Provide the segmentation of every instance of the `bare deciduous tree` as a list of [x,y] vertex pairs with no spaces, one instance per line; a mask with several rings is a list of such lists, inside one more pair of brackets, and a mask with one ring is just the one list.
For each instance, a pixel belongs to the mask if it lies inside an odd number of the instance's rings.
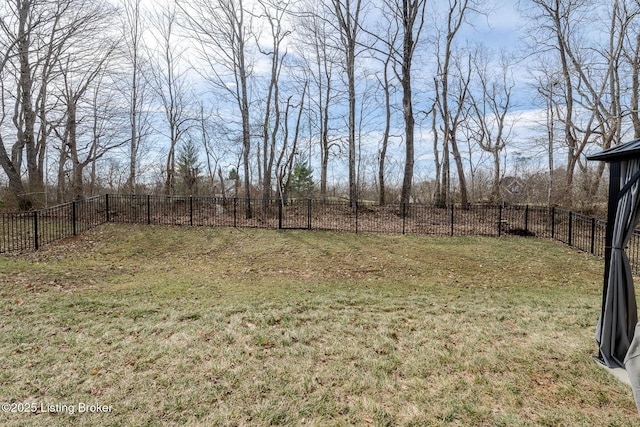
[[247,200],[245,214],[248,218],[252,216],[252,209],[250,201],[251,175],[250,161],[251,149],[251,137],[249,91],[249,81],[253,67],[248,58],[248,48],[247,43],[251,35],[251,23],[246,21],[247,14],[243,6],[242,0],[219,0],[211,1],[199,0],[187,2],[179,0],[177,5],[187,18],[186,26],[197,42],[201,59],[207,66],[207,72],[202,75],[217,88],[230,96],[237,108],[241,118],[242,152],[244,171],[244,192]]
[[[470,69],[465,72],[460,62],[452,63],[455,59],[455,48],[454,41],[469,14],[476,12],[477,6],[475,0],[449,0],[449,5],[446,16],[446,29],[438,30],[435,43],[437,47],[437,75],[434,79],[437,105],[442,122],[442,164],[435,167],[441,170],[440,194],[436,195],[436,204],[450,204],[450,154],[453,155],[458,175],[461,203],[465,207],[468,203],[465,173],[458,145],[457,136],[458,127],[462,119],[463,108],[467,94]],[[458,87],[454,94],[451,81],[452,73],[457,69],[458,71],[457,82],[452,83]]]
[[[3,8],[1,30],[3,35],[1,44],[11,60],[5,63],[5,77],[12,73],[15,80],[13,85],[15,106],[12,123],[16,133],[16,140],[11,149],[11,159],[3,158],[2,162],[14,182],[16,174],[21,175],[24,159],[28,178],[28,194],[14,185],[19,204],[23,208],[40,205],[45,202],[46,189],[44,185],[45,161],[49,137],[59,118],[50,117],[55,106],[52,93],[56,91],[55,82],[60,78],[70,53],[78,53],[86,42],[101,38],[91,31],[97,22],[106,20],[106,11],[109,6],[101,2],[93,3],[83,0],[33,1],[20,0],[13,2],[6,2]],[[7,67],[11,63],[11,72]]]
[[[503,51],[498,66],[493,67],[491,55],[484,50],[478,49],[473,56],[472,64],[476,75],[480,92],[476,95],[471,90],[469,99],[472,112],[471,117],[473,138],[481,149],[491,154],[493,161],[493,177],[491,189],[491,201],[496,202],[500,201],[501,154],[511,139],[512,124],[507,123],[507,115],[511,112],[513,105],[512,91],[515,85],[511,73],[511,65],[507,56]],[[497,70],[495,74],[491,70],[495,68]]]
[[336,139],[331,134],[331,110],[338,100],[339,95],[334,87],[335,71],[339,63],[339,50],[332,46],[331,40],[334,28],[329,24],[329,18],[331,14],[318,5],[309,2],[299,4],[300,10],[296,10],[296,41],[302,56],[305,77],[305,81],[309,81],[309,86],[306,92],[308,97],[307,110],[310,134],[315,134],[318,141],[320,152],[320,197],[324,200],[327,196],[327,184],[329,161],[332,152],[337,145]]
[[408,204],[411,200],[411,189],[414,171],[414,136],[415,120],[413,110],[412,87],[412,67],[413,59],[419,40],[424,23],[425,4],[426,0],[402,0],[402,24],[403,44],[400,79],[403,90],[403,114],[405,125],[405,165],[403,182],[401,196],[401,202]]
[[[15,165],[6,150],[1,130],[7,115],[7,102],[6,95],[5,80],[7,73],[6,67],[9,62],[16,54],[14,50],[18,41],[18,38],[3,37],[0,42],[2,53],[0,57],[0,165],[6,174],[9,180],[9,187],[16,198],[20,209],[27,210],[31,208],[31,202],[27,196],[21,178],[19,165]],[[3,16],[0,20],[0,27],[4,35],[11,35],[11,23]]]
[[291,103],[291,96],[288,100],[285,109],[283,123],[284,121],[284,133],[282,146],[276,163],[276,167],[278,184],[279,196],[282,201],[288,199],[288,190],[290,187],[293,168],[295,158],[298,151],[298,147],[304,109],[304,102],[306,95],[308,84],[309,83],[305,82],[302,91],[298,108],[297,118],[295,122],[293,138],[290,141],[290,131],[289,118],[293,108],[296,108]]
[[143,111],[145,88],[143,50],[143,37],[145,30],[143,23],[141,0],[123,0],[124,18],[123,25],[124,43],[129,67],[127,94],[129,109],[130,148],[129,153],[129,174],[126,185],[131,194],[135,194],[137,182],[138,160],[144,125]]
[[344,56],[344,68],[347,79],[349,108],[348,115],[348,159],[349,181],[349,198],[351,206],[355,206],[358,198],[356,167],[356,109],[357,105],[356,94],[356,87],[355,62],[358,44],[358,36],[361,23],[362,0],[331,0],[334,16],[338,22],[336,26],[339,33]]
[[262,159],[263,163],[262,194],[265,210],[268,205],[269,200],[272,196],[272,181],[277,143],[281,126],[280,95],[280,80],[283,63],[287,54],[281,47],[291,32],[283,25],[288,12],[289,3],[280,1],[268,0],[260,0],[261,14],[268,23],[270,42],[269,48],[260,48],[261,53],[270,58],[270,72],[268,77],[267,92],[264,104],[265,108],[262,130]]
[[[601,148],[607,148],[620,141],[623,116],[621,89],[621,62],[629,27],[638,14],[638,4],[631,5],[627,2],[616,0],[609,5],[586,0],[578,2],[566,0],[530,0],[531,8],[526,11],[533,25],[530,37],[539,57],[550,56],[557,60],[560,79],[553,94],[560,99],[561,107],[556,110],[563,127],[563,139],[566,143],[567,161],[565,179],[565,203],[571,206],[576,169],[587,171],[583,160],[583,153],[595,140]],[[608,37],[589,39],[584,31],[584,25],[591,25],[591,20],[604,13],[610,17]],[[592,195],[597,188],[603,169],[601,164],[595,179],[588,179],[583,182],[588,193]]]
[[[59,88],[57,97],[64,109],[60,129],[53,129],[61,140],[61,152],[59,169],[63,169],[67,158],[72,162],[72,196],[74,200],[84,198],[84,168],[103,155],[107,146],[101,145],[99,140],[93,137],[96,133],[90,131],[88,125],[95,114],[95,108],[91,107],[94,89],[99,89],[99,84],[105,74],[116,46],[114,39],[109,37],[108,32],[113,14],[113,9],[108,4],[100,2],[81,3],[74,6],[82,6],[82,12],[75,15],[73,33],[68,33],[68,43],[74,47],[69,52],[61,51],[56,64],[58,78],[54,85]],[[86,37],[86,34],[101,34],[102,36]],[[59,183],[59,189],[64,186]]]
[[[111,46],[100,46],[96,51],[86,50],[89,55],[89,61],[83,63],[76,57],[72,61],[70,56],[66,62],[61,64],[61,71],[63,83],[61,98],[65,106],[64,130],[62,134],[62,143],[69,156],[72,166],[72,190],[74,200],[84,199],[84,181],[83,176],[85,167],[95,160],[98,156],[104,154],[99,149],[98,141],[90,137],[86,143],[86,147],[81,146],[80,137],[78,133],[78,124],[84,121],[79,114],[79,104],[84,101],[86,95],[90,90],[92,84],[102,76],[104,65],[115,47]],[[99,51],[104,51],[101,57]]]
[[407,204],[411,201],[411,190],[413,179],[415,150],[414,138],[415,120],[413,108],[412,65],[424,24],[424,19],[426,0],[385,0],[381,12],[387,23],[387,30],[381,34],[367,32],[378,42],[385,47],[380,49],[372,46],[374,50],[383,55],[383,70],[386,105],[386,123],[380,160],[379,177],[382,200],[384,199],[384,180],[383,169],[389,135],[390,121],[390,107],[388,69],[389,62],[393,60],[393,69],[402,89],[402,109],[404,124],[405,162],[403,180],[401,192],[401,202]]
[[176,183],[176,150],[184,133],[188,130],[187,122],[191,119],[186,115],[187,101],[187,85],[184,68],[179,68],[183,52],[176,42],[176,7],[173,3],[161,8],[153,15],[152,19],[155,37],[155,43],[150,56],[152,64],[151,71],[152,86],[162,105],[168,131],[169,146],[166,161],[165,171],[166,175],[164,190],[166,195],[174,195]]

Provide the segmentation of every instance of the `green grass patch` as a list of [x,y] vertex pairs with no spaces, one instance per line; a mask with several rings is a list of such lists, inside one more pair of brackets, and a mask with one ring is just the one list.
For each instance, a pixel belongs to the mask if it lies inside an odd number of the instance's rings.
[[[105,225],[80,236],[45,247],[37,253],[0,257],[0,403],[37,404],[35,413],[0,413],[0,424],[9,426],[204,425],[546,426],[640,426],[630,389],[600,369],[590,357],[597,351],[593,332],[600,310],[602,261],[553,242],[518,238],[439,238],[317,232]],[[79,413],[80,403],[111,407],[108,413]]]

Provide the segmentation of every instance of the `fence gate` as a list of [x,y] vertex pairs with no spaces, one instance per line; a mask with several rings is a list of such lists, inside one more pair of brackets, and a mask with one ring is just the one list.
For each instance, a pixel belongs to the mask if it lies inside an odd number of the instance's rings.
[[279,229],[311,229],[311,199],[296,199],[287,201],[279,200]]

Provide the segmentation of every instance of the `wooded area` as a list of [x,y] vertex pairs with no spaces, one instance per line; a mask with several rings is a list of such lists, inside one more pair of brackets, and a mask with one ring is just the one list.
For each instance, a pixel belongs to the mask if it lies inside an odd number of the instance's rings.
[[[234,0],[147,1],[137,0],[9,0],[0,4],[0,180],[4,185],[0,197],[5,205],[25,210],[109,192],[242,197],[248,200],[295,197],[346,198],[352,203],[368,199],[381,204],[414,202],[452,204],[520,202],[592,209],[605,177],[603,164],[587,164],[585,154],[640,137],[639,93],[640,89],[640,3],[636,0],[616,0],[604,3],[593,0],[522,0],[517,11],[476,0],[432,2],[425,0],[322,0],[318,1]],[[491,41],[494,33],[502,37],[505,27],[514,30],[509,40]],[[257,207],[246,206],[247,217]]]

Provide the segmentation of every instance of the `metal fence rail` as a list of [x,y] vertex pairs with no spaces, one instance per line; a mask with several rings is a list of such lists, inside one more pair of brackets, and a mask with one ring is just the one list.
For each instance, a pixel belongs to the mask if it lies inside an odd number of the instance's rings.
[[0,233],[0,253],[21,251],[37,249],[37,239],[34,238],[34,225],[37,225],[37,212],[22,212],[18,213],[6,213],[0,214],[0,218],[2,221]]
[[[333,200],[327,201],[306,199],[272,200],[186,196],[118,195],[107,194],[31,212],[0,213],[0,253],[20,252],[34,250],[53,241],[73,236],[107,222],[132,224],[222,227],[245,227],[279,229],[313,229],[360,233],[364,232],[453,236],[532,236],[556,240],[599,257],[603,257],[606,222],[563,209],[534,206],[474,206],[464,209],[455,205],[444,207],[414,204],[387,205],[383,206],[361,203],[352,206],[346,201]],[[634,273],[640,273],[640,231],[636,231],[629,243],[627,250]]]
[[106,210],[105,203],[107,196],[98,196],[92,198],[72,202],[31,212],[5,213],[0,214],[0,253],[19,252],[31,250],[37,250],[40,246],[48,244],[54,241],[79,234],[106,222]]

